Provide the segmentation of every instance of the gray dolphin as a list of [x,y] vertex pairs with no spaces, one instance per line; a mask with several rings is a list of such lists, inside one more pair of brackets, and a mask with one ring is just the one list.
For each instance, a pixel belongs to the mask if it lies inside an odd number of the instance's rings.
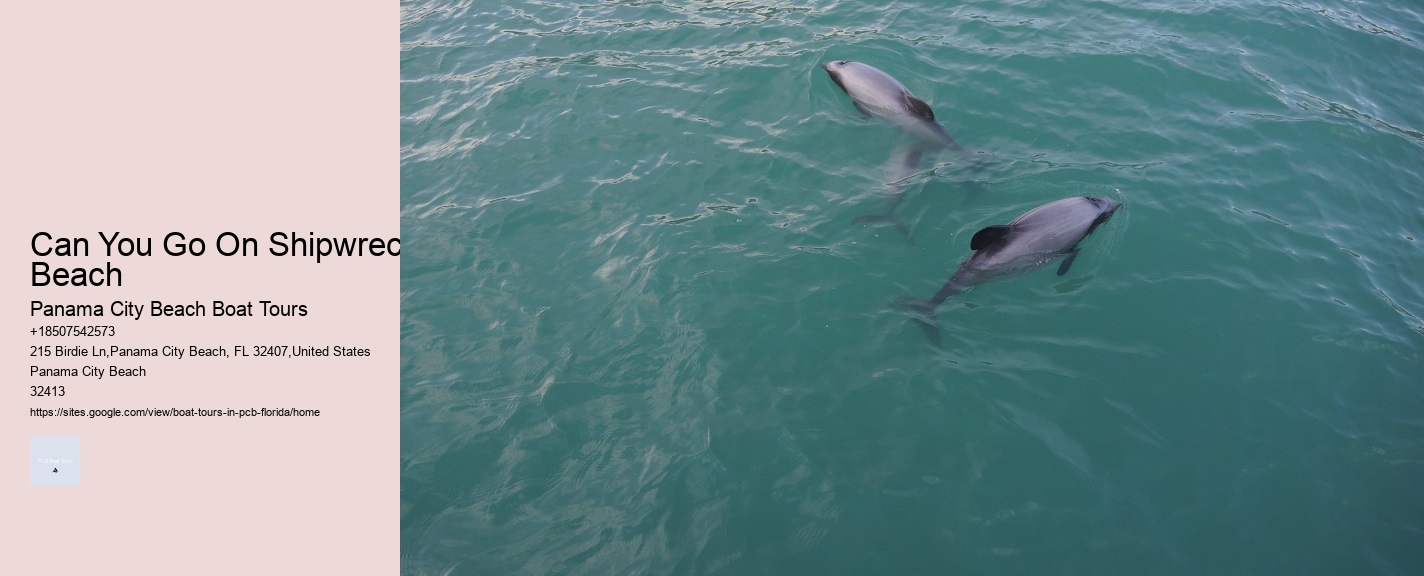
[[822,67],[836,84],[851,97],[856,108],[864,115],[877,117],[889,122],[905,132],[925,142],[953,150],[963,149],[935,120],[934,112],[928,104],[912,95],[906,87],[890,75],[872,66],[859,62],[838,60],[825,63]]
[[970,242],[974,254],[962,263],[940,290],[929,300],[902,298],[898,301],[921,316],[917,319],[933,344],[938,346],[940,341],[939,327],[934,311],[946,299],[973,286],[1005,275],[1032,271],[1046,266],[1055,260],[1063,258],[1056,274],[1062,276],[1068,271],[1079,252],[1078,243],[1114,214],[1122,203],[1110,199],[1094,197],[1071,197],[1039,206],[1023,214],[1008,224],[988,226],[975,233]]
[[[839,87],[850,96],[856,109],[867,117],[876,117],[887,121],[914,138],[915,142],[897,149],[886,162],[886,170],[889,178],[890,205],[886,213],[860,216],[854,219],[852,223],[883,222],[892,224],[914,244],[907,226],[893,215],[893,211],[904,198],[904,184],[898,182],[918,171],[924,158],[942,149],[949,149],[967,157],[967,151],[957,143],[935,119],[934,112],[928,104],[912,95],[904,85],[884,71],[860,62],[840,60],[824,63],[822,67]],[[983,167],[979,162],[970,162],[975,173]]]

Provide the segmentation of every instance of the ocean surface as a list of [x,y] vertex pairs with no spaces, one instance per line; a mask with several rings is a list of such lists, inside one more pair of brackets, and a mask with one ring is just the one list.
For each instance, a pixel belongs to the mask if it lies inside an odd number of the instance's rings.
[[[401,493],[401,572],[420,575],[1233,574],[1423,574],[1424,560],[1424,6],[1415,1],[1021,2],[670,0],[588,2],[401,1]],[[896,298],[929,298],[968,255],[971,235],[1050,201],[1082,195],[1112,198],[1125,206],[1085,241],[1071,271],[1058,277],[1055,265],[974,287],[939,307],[944,342],[934,347]],[[933,154],[909,175],[895,173],[893,158],[908,137],[884,121],[863,118],[818,65],[846,58],[885,69],[925,101],[967,153]],[[911,236],[855,217],[885,212],[897,194]]]

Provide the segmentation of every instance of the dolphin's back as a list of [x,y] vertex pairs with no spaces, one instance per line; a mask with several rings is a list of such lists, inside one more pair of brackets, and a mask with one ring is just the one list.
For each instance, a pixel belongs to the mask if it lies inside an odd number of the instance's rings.
[[861,112],[890,122],[921,141],[953,150],[963,150],[936,120],[933,110],[928,104],[912,95],[904,85],[884,71],[864,63],[852,61],[832,61],[823,66],[836,84],[851,97]]
[[1052,202],[1035,208],[1017,218],[1006,226],[992,227],[1006,229],[999,238],[978,250],[972,260],[976,268],[993,268],[1007,266],[1026,257],[1031,258],[1038,255],[1047,256],[1062,253],[1072,248],[1099,224],[1104,213],[1102,202],[1113,202],[1109,200],[1080,197],[1073,197]]
[[852,61],[841,64],[836,70],[837,80],[848,95],[875,114],[883,117],[903,114],[906,106],[906,98],[909,94],[908,88],[888,74],[870,65]]

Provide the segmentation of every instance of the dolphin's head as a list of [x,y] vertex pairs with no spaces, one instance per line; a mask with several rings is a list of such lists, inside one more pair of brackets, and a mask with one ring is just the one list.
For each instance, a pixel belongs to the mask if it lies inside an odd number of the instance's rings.
[[1084,198],[1098,208],[1099,212],[1098,216],[1094,221],[1089,231],[1090,232],[1098,226],[1109,220],[1116,211],[1121,207],[1121,203],[1112,199],[1097,197],[1086,197]]
[[1112,199],[1097,197],[1086,197],[1086,199],[1099,209],[1104,215],[1109,216],[1121,207],[1121,203]]
[[825,70],[833,81],[844,91],[849,92],[841,78],[842,69],[850,63],[850,61],[844,60],[837,60],[824,63],[820,67]]

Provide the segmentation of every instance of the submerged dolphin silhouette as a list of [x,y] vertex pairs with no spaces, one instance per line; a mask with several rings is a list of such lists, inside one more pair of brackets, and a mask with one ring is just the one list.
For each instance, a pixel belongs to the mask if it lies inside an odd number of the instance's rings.
[[940,341],[940,328],[935,316],[936,308],[948,298],[973,286],[1009,274],[1037,270],[1062,257],[1057,273],[1061,276],[1068,271],[1079,252],[1077,244],[1113,215],[1122,203],[1110,199],[1094,197],[1073,197],[1038,206],[1005,225],[988,226],[975,233],[970,242],[974,254],[962,263],[940,290],[929,301],[902,297],[898,302],[920,315],[917,320],[932,343],[938,346]]
[[907,225],[893,215],[894,211],[904,199],[907,187],[911,184],[906,181],[919,170],[923,158],[927,152],[924,143],[912,142],[900,146],[893,151],[883,167],[886,179],[886,193],[889,198],[886,213],[864,215],[854,218],[851,223],[881,222],[890,223],[914,245],[914,242]]

